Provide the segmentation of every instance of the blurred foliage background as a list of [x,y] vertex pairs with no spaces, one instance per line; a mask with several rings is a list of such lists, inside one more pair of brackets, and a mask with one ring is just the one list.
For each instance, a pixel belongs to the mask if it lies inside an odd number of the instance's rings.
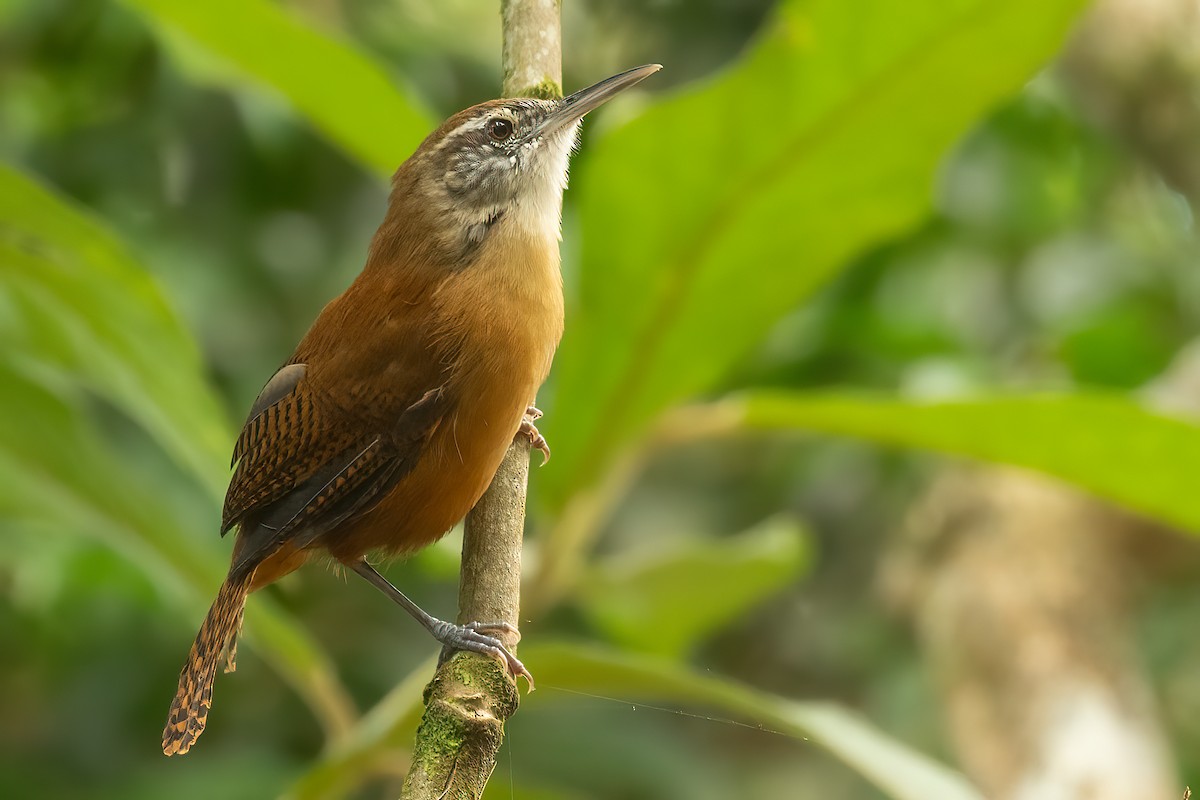
[[[1107,797],[1078,788],[1113,765],[1143,768],[1140,797],[1176,796],[1200,774],[1200,648],[1192,635],[1200,558],[1182,530],[1200,530],[1200,436],[1189,347],[1200,320],[1194,205],[1200,197],[1197,18],[1187,1],[978,0],[664,0],[655,3],[570,1],[563,6],[567,91],[638,63],[667,65],[642,91],[589,119],[567,193],[563,246],[569,328],[542,402],[555,461],[532,475],[522,655],[540,685],[511,722],[490,797],[548,798],[898,797]],[[404,769],[433,655],[427,636],[365,586],[310,567],[252,599],[240,672],[220,679],[208,733],[190,756],[167,761],[157,747],[179,666],[228,558],[216,531],[234,427],[323,304],[353,279],[384,208],[387,177],[441,117],[494,95],[500,82],[498,9],[474,0],[0,0],[0,796],[49,798],[394,797]],[[1037,687],[1100,673],[1098,706],[1131,709],[1124,759],[1105,750],[1100,722],[1069,740],[1077,774],[1029,777],[1046,795],[1005,784],[1061,755],[1048,731],[1069,712],[1012,678],[988,642],[1015,652],[1049,628],[985,600],[960,535],[1019,507],[1005,495],[983,515],[974,497],[996,473],[963,468],[960,457],[1012,464],[1053,477],[1046,491],[1078,498],[1093,513],[996,549],[985,570],[1012,558],[1005,598],[1054,596],[1051,615],[1080,637]],[[459,540],[454,536],[388,572],[426,608],[452,614]],[[962,712],[960,687],[1008,709],[1008,738],[1026,752],[996,771],[973,749],[989,735],[986,714]],[[972,488],[951,488],[955,539],[927,509],[948,473]],[[1060,543],[1044,573],[1021,572],[1043,542]],[[1059,578],[1085,578],[1086,592],[1057,591]],[[975,606],[963,629],[946,613]]]

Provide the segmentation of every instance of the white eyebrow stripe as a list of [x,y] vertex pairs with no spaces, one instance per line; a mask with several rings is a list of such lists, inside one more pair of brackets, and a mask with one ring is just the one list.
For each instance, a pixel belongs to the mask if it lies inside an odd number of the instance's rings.
[[464,122],[446,134],[438,145],[438,149],[440,149],[456,138],[460,134],[468,130],[474,129],[481,130],[490,115],[485,114],[480,116],[472,118]]

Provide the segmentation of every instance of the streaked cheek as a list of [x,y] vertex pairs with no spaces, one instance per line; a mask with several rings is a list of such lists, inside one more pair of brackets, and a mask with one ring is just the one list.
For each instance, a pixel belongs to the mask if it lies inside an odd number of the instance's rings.
[[454,195],[461,195],[476,191],[485,177],[485,166],[481,159],[472,154],[459,154],[452,157],[449,162],[444,177],[444,183],[447,189]]

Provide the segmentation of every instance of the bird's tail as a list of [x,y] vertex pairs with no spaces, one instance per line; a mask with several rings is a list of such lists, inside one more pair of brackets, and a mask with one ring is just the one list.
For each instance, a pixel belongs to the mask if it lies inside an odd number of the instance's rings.
[[202,624],[180,675],[178,688],[171,706],[162,741],[163,752],[168,756],[187,752],[204,730],[212,699],[212,689],[218,667],[223,655],[226,659],[225,672],[232,672],[235,668],[236,640],[241,627],[246,599],[252,585],[253,575],[253,569],[246,576],[231,576],[223,583],[212,606]]

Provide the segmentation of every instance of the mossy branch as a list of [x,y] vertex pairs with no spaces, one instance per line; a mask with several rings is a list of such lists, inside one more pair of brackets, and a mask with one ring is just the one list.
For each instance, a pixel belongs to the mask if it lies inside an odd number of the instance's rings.
[[[403,800],[423,800],[427,798],[475,799],[481,797],[503,740],[503,724],[517,710],[519,694],[515,683],[500,662],[477,653],[459,652],[440,667],[425,692],[425,712],[417,734],[413,760],[402,791]],[[530,446],[523,438],[513,443],[486,493],[466,519],[460,581],[458,621],[519,622],[521,557]],[[561,41],[559,3],[542,0],[502,0],[504,96],[561,97]],[[516,642],[509,637],[504,644],[515,651]]]

